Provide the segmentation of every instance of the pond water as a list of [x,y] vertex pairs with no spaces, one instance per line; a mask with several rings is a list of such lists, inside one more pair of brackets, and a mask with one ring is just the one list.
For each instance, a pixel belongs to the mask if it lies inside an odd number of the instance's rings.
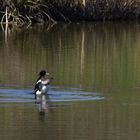
[[[51,140],[121,140],[140,140],[140,54],[140,24],[135,22],[112,22],[104,23],[96,22],[94,23],[79,23],[65,24],[61,23],[51,26],[42,26],[38,25],[27,28],[21,29],[8,28],[4,33],[1,28],[0,35],[0,139],[9,140],[31,140],[38,139],[42,140],[46,139]],[[48,93],[45,115],[40,115],[39,110],[39,105],[35,103],[34,95],[32,94],[35,81],[36,81],[38,72],[42,69],[47,69],[54,79]]]

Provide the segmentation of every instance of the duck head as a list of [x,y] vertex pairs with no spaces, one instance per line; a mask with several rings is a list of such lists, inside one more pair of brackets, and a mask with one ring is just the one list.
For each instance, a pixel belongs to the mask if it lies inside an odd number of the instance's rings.
[[46,75],[47,71],[46,70],[42,70],[39,72],[39,76],[42,77]]

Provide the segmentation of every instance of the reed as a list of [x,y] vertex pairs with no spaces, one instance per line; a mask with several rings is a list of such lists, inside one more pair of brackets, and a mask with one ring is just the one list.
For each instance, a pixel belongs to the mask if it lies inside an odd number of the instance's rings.
[[74,21],[94,21],[103,20],[101,21],[110,20],[139,20],[140,18],[140,1],[138,0],[66,0],[14,0],[2,0],[0,3],[0,13],[1,23],[13,23],[17,25],[21,26],[37,22],[43,23],[50,22],[56,23],[54,22],[59,21],[69,21],[67,22]]
[[30,25],[31,23],[40,22],[40,23],[47,22],[51,22],[55,23],[56,22],[53,18],[49,12],[49,6],[42,1],[32,0],[14,0],[16,1],[8,0],[3,0],[0,4],[0,10],[1,24],[13,24],[19,26]]
[[125,19],[132,20],[139,20],[140,18],[140,1],[138,0],[87,0],[85,3],[85,5],[83,5],[83,1],[66,1],[68,2],[60,1],[53,1],[53,4],[55,8],[62,13],[72,21],[78,20],[79,21],[87,21],[106,20],[127,20]]

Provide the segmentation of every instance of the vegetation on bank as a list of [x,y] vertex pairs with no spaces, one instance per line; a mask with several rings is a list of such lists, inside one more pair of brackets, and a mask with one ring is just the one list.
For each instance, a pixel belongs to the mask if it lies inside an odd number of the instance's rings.
[[57,21],[92,21],[103,20],[101,21],[110,20],[139,20],[140,18],[140,1],[138,0],[85,0],[80,0],[82,1],[76,0],[25,0],[2,0],[0,3],[0,13],[1,23],[13,23],[17,25],[22,26],[26,24],[37,23],[35,22],[44,23],[51,22],[55,23]]

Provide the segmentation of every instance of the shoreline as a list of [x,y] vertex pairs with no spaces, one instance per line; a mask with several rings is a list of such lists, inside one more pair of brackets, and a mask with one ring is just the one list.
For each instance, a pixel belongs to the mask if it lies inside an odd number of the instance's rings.
[[44,2],[40,2],[28,1],[24,3],[13,3],[9,5],[7,4],[6,3],[4,7],[1,3],[0,8],[0,19],[1,23],[7,23],[11,24],[12,23],[16,25],[22,26],[27,25],[34,23],[54,23],[59,21],[64,22],[71,22],[102,21],[123,21],[127,20],[132,21],[139,21],[140,19],[140,2],[137,0],[133,0],[129,2],[128,0],[121,0],[123,1],[116,0],[104,1],[100,0],[96,1],[92,2],[94,1],[84,1],[84,4],[80,2],[71,2],[69,1],[65,2],[61,1],[61,2],[54,1],[54,2],[50,1]]

